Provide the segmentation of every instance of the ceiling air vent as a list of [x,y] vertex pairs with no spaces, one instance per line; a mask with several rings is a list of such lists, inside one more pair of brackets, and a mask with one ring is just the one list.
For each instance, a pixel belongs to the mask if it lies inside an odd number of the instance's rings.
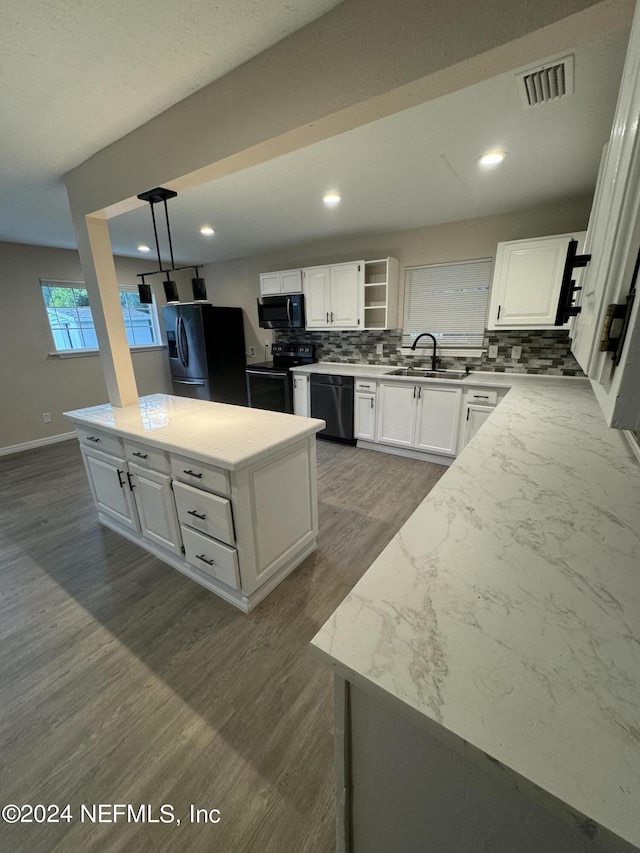
[[557,100],[567,95],[573,94],[574,88],[573,80],[574,76],[574,58],[572,54],[539,67],[520,72],[516,77],[520,97],[522,104],[525,109]]

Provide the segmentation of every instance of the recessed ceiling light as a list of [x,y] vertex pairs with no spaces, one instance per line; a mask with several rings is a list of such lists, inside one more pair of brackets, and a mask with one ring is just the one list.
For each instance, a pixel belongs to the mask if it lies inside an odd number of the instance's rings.
[[329,207],[333,207],[339,204],[341,200],[341,195],[335,192],[330,192],[324,195],[323,200],[324,204]]
[[200,228],[200,233],[206,236],[210,236],[214,235],[215,231],[214,230],[211,226],[204,226]]
[[137,250],[144,253],[149,252],[151,251],[150,247],[145,244],[141,244],[137,246]]
[[506,156],[506,152],[500,151],[491,151],[493,152],[488,152],[480,157],[478,160],[479,164],[483,166],[491,166],[496,165],[500,163],[504,160]]

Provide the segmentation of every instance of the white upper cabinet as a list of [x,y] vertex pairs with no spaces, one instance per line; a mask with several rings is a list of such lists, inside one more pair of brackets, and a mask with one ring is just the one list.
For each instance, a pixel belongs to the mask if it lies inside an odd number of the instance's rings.
[[395,258],[388,257],[380,260],[365,261],[364,298],[364,328],[368,330],[381,329],[394,329],[398,327],[397,318],[399,263]]
[[303,290],[305,297],[306,328],[360,329],[364,327],[362,316],[364,277],[364,260],[347,263],[307,268],[303,270]]
[[591,255],[591,261],[581,272],[581,290],[576,301],[581,311],[575,319],[571,330],[573,354],[589,378],[607,423],[613,427],[640,430],[640,395],[637,390],[640,371],[640,301],[636,293],[637,260],[640,241],[640,129],[637,118],[640,113],[640,14],[636,8],[610,139],[602,160],[583,253]]
[[576,233],[499,243],[497,249],[488,320],[488,329],[550,329],[554,326],[568,246],[571,239],[578,239],[579,249],[584,241],[585,231]]
[[284,293],[302,293],[302,269],[287,270],[260,274],[260,288],[261,296],[276,295]]

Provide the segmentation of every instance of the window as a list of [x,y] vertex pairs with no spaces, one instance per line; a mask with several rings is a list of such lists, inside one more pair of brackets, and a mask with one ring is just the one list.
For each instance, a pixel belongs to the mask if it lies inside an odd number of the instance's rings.
[[491,278],[492,262],[491,258],[485,259],[408,268],[406,272],[404,316],[402,346],[409,347],[421,332],[430,332],[436,338],[439,348],[480,348],[483,343]]
[[[56,350],[60,352],[94,350],[98,348],[98,342],[86,288],[82,282],[40,281],[46,310]],[[160,341],[155,304],[141,304],[136,286],[119,286],[120,299],[128,342],[131,347],[159,345]]]

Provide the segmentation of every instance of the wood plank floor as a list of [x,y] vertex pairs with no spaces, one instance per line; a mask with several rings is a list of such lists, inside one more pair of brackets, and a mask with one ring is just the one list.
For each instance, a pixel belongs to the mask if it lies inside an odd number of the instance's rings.
[[[73,822],[10,825],[0,822],[0,849],[13,852],[170,851],[245,853],[327,853],[334,850],[333,723],[332,676],[307,650],[310,639],[445,471],[442,466],[318,441],[320,547],[248,617],[97,522],[77,443],[72,441],[0,459],[0,804],[71,804]],[[80,805],[104,803],[148,804],[157,820],[162,804],[171,804],[182,823],[93,823],[80,820]],[[191,824],[189,805],[222,813],[219,824]]]

